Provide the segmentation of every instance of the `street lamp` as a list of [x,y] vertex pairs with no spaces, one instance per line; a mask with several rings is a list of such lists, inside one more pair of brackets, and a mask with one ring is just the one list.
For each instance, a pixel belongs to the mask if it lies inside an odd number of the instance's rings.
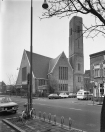
[[[33,56],[32,56],[33,42],[33,0],[31,0],[31,23],[30,27],[31,25],[30,32],[30,78],[29,76],[30,80],[30,84],[29,82],[30,85],[29,94],[28,101],[29,99],[28,106],[28,113],[32,108],[32,60]],[[46,0],[44,0],[44,2],[42,6],[45,10],[46,9],[48,8],[48,4],[47,4]]]
[[42,5],[43,9],[48,9],[48,5],[46,1],[47,0],[44,0],[44,3]]
[[30,72],[29,81],[30,79],[29,87],[29,91],[28,104],[28,115],[29,113],[29,112],[32,108],[32,56],[33,42],[33,0],[31,0],[31,18],[30,22],[31,20],[30,25]]

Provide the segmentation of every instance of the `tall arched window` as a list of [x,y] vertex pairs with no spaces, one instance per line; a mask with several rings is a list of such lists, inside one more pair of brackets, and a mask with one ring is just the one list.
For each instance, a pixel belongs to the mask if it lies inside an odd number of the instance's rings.
[[79,62],[78,64],[78,71],[82,70],[81,69],[81,66]]

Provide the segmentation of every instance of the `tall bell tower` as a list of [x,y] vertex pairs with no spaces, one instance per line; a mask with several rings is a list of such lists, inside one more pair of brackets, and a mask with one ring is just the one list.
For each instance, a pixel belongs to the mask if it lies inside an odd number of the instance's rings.
[[83,29],[82,25],[83,21],[82,23],[82,18],[77,16],[75,16],[70,20],[69,27],[69,60],[71,65],[73,69],[73,91],[76,92],[80,89],[83,89],[84,87],[84,77],[83,79],[84,71],[84,60],[83,45],[83,40],[82,27]]

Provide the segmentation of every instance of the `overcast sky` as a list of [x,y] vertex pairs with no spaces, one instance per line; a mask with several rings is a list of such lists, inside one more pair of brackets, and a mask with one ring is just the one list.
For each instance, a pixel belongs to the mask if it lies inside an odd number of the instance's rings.
[[[0,49],[0,81],[4,81],[6,84],[10,83],[9,80],[10,77],[13,76],[12,80],[15,79],[18,74],[18,70],[16,69],[20,67],[20,65],[24,49],[30,51],[30,0],[2,0],[4,1],[0,1]],[[54,18],[40,20],[39,17],[41,17],[42,13],[44,10],[42,8],[42,4],[44,0],[34,0],[33,5],[33,18],[34,16],[33,23],[33,52],[39,54],[49,57],[54,58],[56,57],[64,51],[67,58],[69,55],[69,22],[71,18],[72,17],[67,17],[60,19],[56,17],[52,17]],[[105,44],[104,46],[105,41],[103,37],[100,35],[99,36],[94,39],[95,40],[88,38],[87,40],[84,36],[84,70],[86,70],[90,69],[90,60],[89,55],[97,52],[105,50]],[[93,20],[92,17],[85,15],[84,16],[80,15],[78,15],[83,17],[83,20],[84,24],[92,23]]]

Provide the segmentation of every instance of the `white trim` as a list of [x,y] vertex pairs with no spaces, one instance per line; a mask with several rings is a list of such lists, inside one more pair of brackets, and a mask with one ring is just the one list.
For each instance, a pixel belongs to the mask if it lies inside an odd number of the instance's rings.
[[59,55],[58,59],[52,69],[49,74],[52,73],[55,67],[58,62],[58,61],[62,54],[61,52],[61,55]]
[[26,81],[22,81],[22,84],[27,84],[27,79]]
[[100,69],[100,65],[98,64],[99,65],[94,65],[94,69]]

